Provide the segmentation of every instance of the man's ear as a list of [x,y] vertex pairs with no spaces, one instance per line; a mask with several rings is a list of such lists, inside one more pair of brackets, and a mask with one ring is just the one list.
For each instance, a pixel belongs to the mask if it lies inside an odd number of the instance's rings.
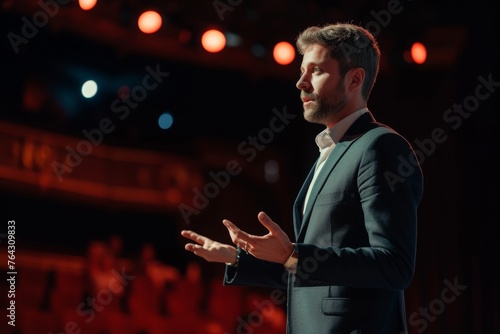
[[346,88],[350,91],[352,91],[361,90],[365,77],[365,73],[364,69],[360,68],[354,68],[349,71],[346,76]]

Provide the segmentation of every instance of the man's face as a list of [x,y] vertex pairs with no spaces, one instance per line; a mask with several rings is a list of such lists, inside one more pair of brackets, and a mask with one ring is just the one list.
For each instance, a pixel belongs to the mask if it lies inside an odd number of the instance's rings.
[[339,70],[339,65],[337,61],[329,57],[329,53],[328,49],[318,44],[313,44],[305,50],[301,67],[301,76],[296,85],[299,90],[301,90],[300,96],[303,102],[304,114],[304,118],[310,122],[326,125],[334,119],[347,104],[347,99],[343,79],[340,75]]

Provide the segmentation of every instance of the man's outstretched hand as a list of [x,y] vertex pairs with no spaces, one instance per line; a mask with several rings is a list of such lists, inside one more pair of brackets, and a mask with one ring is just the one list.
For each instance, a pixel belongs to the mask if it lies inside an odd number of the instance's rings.
[[[233,243],[248,253],[257,258],[267,261],[284,264],[293,251],[294,247],[286,233],[264,212],[258,213],[258,221],[270,232],[262,236],[253,235],[243,231],[227,219],[222,220],[228,230]],[[181,235],[195,242],[186,244],[185,249],[201,257],[210,262],[231,263],[236,263],[237,249],[233,246],[225,244],[215,241],[189,230],[182,230]]]
[[238,227],[228,220],[223,220],[224,225],[228,228],[233,243],[249,253],[253,256],[260,259],[272,262],[284,264],[293,252],[294,246],[284,231],[264,212],[259,212],[258,219],[263,226],[270,232],[265,235],[261,236],[252,235],[239,229]]
[[209,262],[232,263],[236,263],[237,249],[233,246],[214,241],[204,236],[189,230],[184,230],[180,232],[182,236],[195,242],[196,243],[188,243],[185,245],[185,249],[204,259]]

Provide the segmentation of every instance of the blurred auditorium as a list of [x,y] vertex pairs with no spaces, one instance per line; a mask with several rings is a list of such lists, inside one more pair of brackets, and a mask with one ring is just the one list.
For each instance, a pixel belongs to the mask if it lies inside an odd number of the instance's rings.
[[[500,253],[496,245],[500,225],[496,211],[499,185],[495,156],[499,146],[498,92],[493,92],[454,128],[447,127],[442,114],[474,93],[480,77],[500,81],[493,5],[482,1],[397,1],[374,1],[286,1],[28,0],[3,0],[0,4],[0,24],[3,35],[0,53],[0,267],[3,273],[0,283],[0,334],[284,334],[286,330],[286,291],[255,287],[223,286],[224,265],[201,260],[183,248],[187,241],[179,232],[187,228],[222,242],[232,243],[222,219],[229,219],[249,233],[264,234],[266,230],[258,223],[257,213],[263,209],[292,237],[292,206],[301,185],[317,155],[313,140],[322,127],[304,122],[297,82],[301,60],[294,47],[297,33],[307,26],[348,20],[369,27],[379,41],[382,52],[380,75],[372,95],[370,108],[378,120],[391,125],[417,146],[425,177],[425,195],[419,211],[418,251],[415,278],[406,293],[409,334],[491,334],[500,332]],[[466,286],[452,303],[439,302],[448,281]],[[437,128],[446,133],[446,141],[424,145]]]

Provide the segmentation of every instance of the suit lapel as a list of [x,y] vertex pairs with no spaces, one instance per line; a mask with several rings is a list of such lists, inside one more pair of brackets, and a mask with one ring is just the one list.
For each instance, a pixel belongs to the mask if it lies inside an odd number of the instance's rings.
[[[340,159],[344,154],[350,144],[348,145],[342,142],[339,142],[329,155],[314,184],[305,210],[301,226],[299,230],[298,237],[298,241],[303,239],[305,231],[307,227],[309,220],[310,215],[318,194],[320,192],[329,176]],[[310,182],[309,180],[308,186]]]
[[329,176],[339,161],[344,155],[355,140],[370,129],[378,126],[375,121],[371,113],[367,112],[360,117],[349,129],[330,154],[321,170],[311,191],[308,203],[303,215],[302,214],[302,208],[309,185],[312,180],[317,161],[309,173],[297,197],[294,207],[294,225],[297,243],[303,240],[309,221],[309,219],[317,197]]
[[296,238],[299,234],[299,233],[303,220],[303,205],[308,189],[310,183],[311,183],[318,160],[316,160],[305,180],[298,194],[294,204],[293,218],[294,224],[294,229]]

